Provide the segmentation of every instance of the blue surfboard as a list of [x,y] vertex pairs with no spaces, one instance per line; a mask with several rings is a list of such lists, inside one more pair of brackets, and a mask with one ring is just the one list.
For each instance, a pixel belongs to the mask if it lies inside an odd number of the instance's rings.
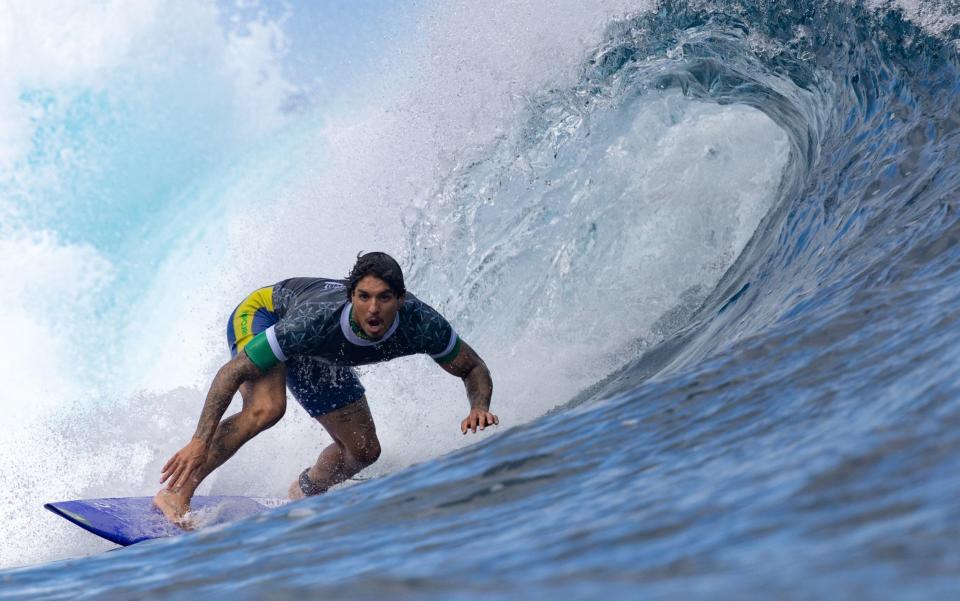
[[[127,497],[65,501],[44,504],[45,508],[94,534],[117,544],[126,546],[147,540],[183,534],[185,530],[169,521],[153,504],[153,497]],[[191,512],[199,528],[243,519],[284,504],[286,500],[233,496],[197,496],[191,500]]]

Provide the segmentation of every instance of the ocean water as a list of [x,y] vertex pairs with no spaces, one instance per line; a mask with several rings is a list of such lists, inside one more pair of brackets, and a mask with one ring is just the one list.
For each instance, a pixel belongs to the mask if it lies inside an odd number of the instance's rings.
[[[950,2],[635,2],[421,3],[399,6],[362,1],[348,17],[281,4],[143,2],[87,6],[7,3],[0,12],[0,201],[0,279],[4,293],[0,459],[0,599],[67,598],[591,599],[596,598],[950,599],[960,597],[960,195],[960,86],[957,6]],[[344,275],[358,251],[378,248],[400,257],[411,289],[443,312],[492,367],[500,426],[462,437],[457,426],[467,410],[461,384],[419,356],[361,371],[385,453],[363,476],[332,491],[241,522],[118,550],[41,509],[46,500],[155,493],[161,464],[190,437],[212,374],[227,357],[220,324],[249,289],[295,275]],[[277,497],[329,440],[293,402],[282,422],[250,443],[204,483],[199,493]],[[326,43],[312,41],[309,17],[328,24]]]

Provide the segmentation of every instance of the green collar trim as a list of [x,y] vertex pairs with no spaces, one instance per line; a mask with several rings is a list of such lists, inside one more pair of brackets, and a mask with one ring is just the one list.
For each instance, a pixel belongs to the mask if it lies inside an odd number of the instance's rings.
[[365,340],[373,342],[374,340],[367,336],[358,323],[354,317],[352,304],[351,303],[349,314],[349,325],[352,331],[359,337]]
[[342,311],[340,317],[340,325],[342,333],[350,343],[362,347],[378,345],[388,340],[396,331],[400,325],[401,315],[399,310],[395,316],[392,323],[382,337],[378,339],[372,339],[362,331],[362,329],[358,322],[353,318],[353,307],[349,300],[347,305]]

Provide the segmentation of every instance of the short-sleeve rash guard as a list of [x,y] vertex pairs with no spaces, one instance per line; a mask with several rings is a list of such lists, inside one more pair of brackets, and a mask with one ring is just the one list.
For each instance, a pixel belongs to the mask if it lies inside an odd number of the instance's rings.
[[273,301],[278,322],[251,340],[245,350],[257,367],[265,369],[292,356],[311,356],[339,366],[353,366],[381,362],[402,356],[421,353],[430,355],[438,363],[447,363],[455,358],[461,345],[458,335],[444,317],[431,307],[408,292],[392,324],[379,340],[366,339],[352,321],[352,305],[346,297],[345,281],[320,278],[291,278],[273,286]]

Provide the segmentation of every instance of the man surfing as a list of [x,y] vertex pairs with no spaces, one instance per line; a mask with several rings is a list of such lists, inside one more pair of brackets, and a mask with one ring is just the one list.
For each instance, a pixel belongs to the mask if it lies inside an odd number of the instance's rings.
[[[319,422],[333,439],[313,465],[302,471],[288,489],[291,500],[320,494],[374,463],[382,452],[363,387],[352,367],[419,353],[429,354],[445,371],[463,379],[471,410],[460,426],[463,434],[500,423],[497,416],[489,412],[493,384],[487,365],[438,312],[406,291],[400,266],[392,257],[380,251],[360,255],[346,280],[295,277],[252,292],[234,311],[227,324],[227,337],[233,358],[220,368],[211,385],[196,430],[190,442],[168,460],[161,470],[161,483],[168,482],[154,497],[154,504],[173,522],[188,527],[185,519],[192,496],[203,479],[235,453],[244,443],[281,420],[286,408],[286,387],[308,413]],[[238,389],[243,399],[242,411],[220,421]]]

